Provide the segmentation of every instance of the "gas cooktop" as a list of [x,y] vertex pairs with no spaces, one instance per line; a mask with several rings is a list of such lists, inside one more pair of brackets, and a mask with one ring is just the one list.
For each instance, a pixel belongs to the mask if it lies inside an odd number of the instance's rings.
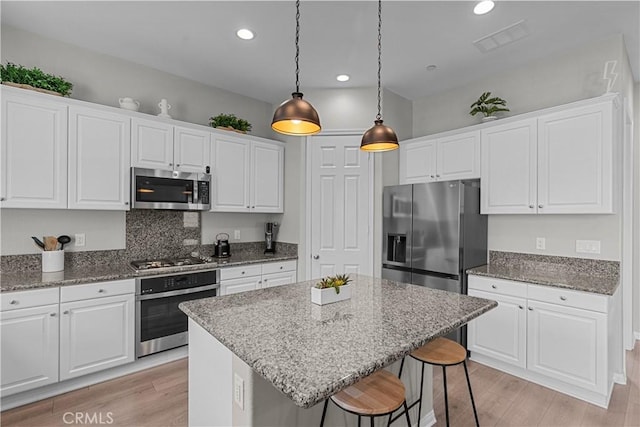
[[186,266],[202,264],[206,262],[205,260],[193,257],[186,257],[182,258],[167,258],[148,260],[141,260],[133,261],[129,264],[137,271],[157,269],[173,267]]

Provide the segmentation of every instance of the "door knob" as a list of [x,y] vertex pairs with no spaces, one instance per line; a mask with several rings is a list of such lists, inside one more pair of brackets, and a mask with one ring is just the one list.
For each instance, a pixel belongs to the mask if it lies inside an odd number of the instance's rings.
[[543,208],[543,206],[544,205],[540,204],[539,203],[538,208]]
[[530,209],[533,209],[534,207],[533,203],[532,205],[531,203],[529,206]]
[[313,258],[314,259],[316,260],[319,259],[319,255],[314,255]]

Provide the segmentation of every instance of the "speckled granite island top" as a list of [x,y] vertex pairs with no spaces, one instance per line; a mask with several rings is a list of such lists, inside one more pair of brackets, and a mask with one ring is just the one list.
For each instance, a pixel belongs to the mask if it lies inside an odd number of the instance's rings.
[[309,290],[317,281],[311,281],[219,297],[209,298],[181,303],[180,307],[187,315],[299,406],[308,408],[375,371],[392,363],[435,337],[448,333],[497,305],[494,301],[358,275],[352,275],[352,297],[348,300],[322,306],[311,303]]
[[504,252],[491,252],[489,264],[469,269],[466,273],[476,275],[523,282],[607,295],[613,295],[618,287],[619,283],[619,263],[615,261],[610,261],[539,255]]
[[44,273],[38,270],[7,272],[0,273],[0,292],[19,291],[50,287],[71,285],[104,281],[119,280],[147,276],[172,274],[193,271],[202,271],[225,267],[290,260],[298,259],[296,255],[264,254],[241,254],[222,259],[216,259],[212,262],[188,266],[167,268],[137,272],[126,262],[96,264],[75,268],[65,268],[64,272]]

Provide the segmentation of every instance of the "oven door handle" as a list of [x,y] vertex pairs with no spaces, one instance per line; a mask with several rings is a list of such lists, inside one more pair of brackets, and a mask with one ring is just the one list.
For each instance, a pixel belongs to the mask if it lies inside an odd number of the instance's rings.
[[137,295],[135,300],[140,301],[149,300],[162,298],[189,294],[207,291],[217,289],[219,289],[219,284],[210,285],[202,286],[195,288],[183,289],[165,292],[153,294],[143,295]]

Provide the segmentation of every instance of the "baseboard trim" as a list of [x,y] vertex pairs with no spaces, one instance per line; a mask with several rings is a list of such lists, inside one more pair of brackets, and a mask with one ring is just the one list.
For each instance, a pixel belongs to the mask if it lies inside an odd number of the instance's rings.
[[147,356],[131,363],[80,377],[48,385],[32,390],[30,390],[8,396],[2,396],[0,404],[0,410],[3,411],[82,388],[130,374],[184,358],[188,356],[188,346],[182,347]]
[[635,331],[634,334],[635,340],[640,341],[640,331]]
[[627,381],[626,376],[620,373],[616,373],[613,375],[613,379],[615,383],[623,385],[627,384]]
[[430,427],[436,424],[436,419],[435,414],[433,410],[431,410],[431,411],[424,416],[423,416],[419,422],[419,427]]

